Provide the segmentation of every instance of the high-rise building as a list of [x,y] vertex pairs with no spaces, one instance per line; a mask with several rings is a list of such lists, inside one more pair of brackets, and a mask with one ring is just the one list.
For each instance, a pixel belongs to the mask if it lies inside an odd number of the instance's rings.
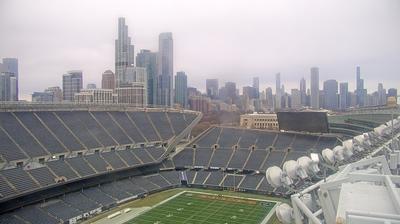
[[350,104],[349,100],[348,83],[346,82],[342,82],[344,83],[340,83],[339,103],[339,107],[341,110],[345,110]]
[[157,54],[156,52],[152,52],[149,50],[142,50],[137,54],[136,59],[136,66],[146,68],[147,78],[147,87],[148,103],[149,105],[153,105],[157,104],[157,76],[158,78],[157,69]]
[[54,103],[59,103],[63,100],[63,96],[61,88],[58,86],[54,86],[56,87],[49,87],[44,91],[47,93],[53,94],[52,95],[52,99]]
[[114,73],[110,70],[106,70],[102,75],[102,89],[115,89],[115,77]]
[[120,84],[121,85],[114,90],[118,95],[118,103],[130,104],[142,107],[147,105],[147,79],[146,68],[130,66],[127,66],[126,69],[125,74]]
[[360,66],[356,66],[356,95],[357,105],[360,107],[365,106],[366,91],[364,88],[364,81],[365,80],[361,79],[361,71]]
[[256,99],[257,97],[257,89],[255,87],[251,86],[246,86],[242,88],[243,95],[249,99]]
[[386,97],[387,99],[386,93],[386,89],[383,88],[383,84],[382,83],[378,83],[378,105],[386,105]]
[[185,108],[189,105],[187,105],[188,101],[187,95],[187,75],[185,74],[186,73],[182,71],[177,73],[175,77],[175,103],[182,105],[180,106],[184,108]]
[[258,100],[260,92],[259,85],[259,77],[253,77],[253,86],[251,87],[255,88],[256,92],[256,94],[255,98],[257,98]]
[[396,100],[398,96],[397,95],[397,89],[395,88],[390,88],[389,87],[387,96],[390,97],[394,97]]
[[273,96],[272,89],[271,87],[268,87],[265,92],[266,94],[266,105],[267,109],[271,110],[273,108],[274,104],[274,100]]
[[217,99],[219,94],[218,95],[219,87],[218,79],[206,79],[206,90],[207,96],[211,98],[212,99]]
[[301,101],[301,105],[303,106],[307,106],[307,97],[306,90],[307,92],[306,86],[306,82],[305,78],[302,78],[300,81],[300,89]]
[[333,110],[337,110],[338,108],[338,82],[335,80],[326,80],[323,85],[324,99],[324,108],[326,109]]
[[79,93],[80,91],[83,87],[83,82],[82,71],[78,70],[72,70],[63,75],[63,100],[66,101],[70,101],[70,102],[74,101],[74,95],[75,93]]
[[226,82],[225,85],[225,101],[228,103],[233,104],[235,101],[237,97],[236,90],[236,83],[232,82]]
[[281,82],[280,77],[281,79],[280,73],[277,73],[276,76],[276,80],[275,97],[275,104],[274,108],[276,109],[280,109],[281,107],[282,92],[281,89]]
[[118,37],[115,41],[115,70],[116,86],[119,87],[122,83],[123,77],[125,77],[126,68],[129,66],[133,66],[134,64],[134,45],[131,44],[131,39],[128,34],[128,27],[125,23],[125,18],[122,17],[118,19]]
[[11,89],[12,93],[10,93],[11,99],[13,101],[18,101],[19,89],[18,81],[19,79],[18,60],[17,58],[3,58],[3,67],[5,70],[6,71],[10,73],[10,75]]
[[297,89],[292,89],[291,92],[291,108],[296,109],[302,108],[300,107],[302,106],[301,99],[301,91],[300,91]]
[[32,95],[31,101],[34,102],[48,103],[52,103],[53,101],[53,93],[49,92],[34,92]]
[[97,87],[95,83],[88,83],[86,87],[86,89],[96,89]]
[[311,70],[311,91],[310,102],[310,106],[314,109],[318,109],[320,108],[319,101],[320,100],[319,97],[319,68],[317,67],[312,67]]
[[157,59],[158,67],[158,88],[157,100],[159,105],[170,106],[172,105],[173,85],[173,44],[172,33],[168,32],[166,33],[161,33],[159,36],[159,42],[158,61]]

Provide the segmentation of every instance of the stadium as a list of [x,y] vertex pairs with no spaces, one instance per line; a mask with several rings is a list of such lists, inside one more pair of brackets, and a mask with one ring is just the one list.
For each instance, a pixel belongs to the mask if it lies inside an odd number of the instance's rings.
[[[331,223],[332,219],[323,204],[323,198],[316,193],[307,193],[323,186],[322,180],[338,175],[354,166],[359,170],[362,165],[354,165],[360,162],[370,170],[374,167],[368,161],[378,158],[380,167],[386,167],[388,158],[399,158],[386,169],[379,169],[386,175],[397,169],[400,153],[396,154],[399,144],[399,126],[398,113],[377,111],[357,113],[328,117],[330,133],[316,133],[293,131],[270,131],[221,126],[212,126],[198,136],[191,136],[191,131],[203,116],[200,112],[167,108],[139,108],[122,105],[2,104],[0,115],[0,223],[166,223],[280,223]],[[399,216],[394,214],[376,216],[387,220],[396,220]],[[306,194],[312,198],[311,202],[304,199]],[[313,125],[303,121],[302,126]],[[396,192],[393,200],[398,200]],[[333,211],[341,210],[336,206]]]

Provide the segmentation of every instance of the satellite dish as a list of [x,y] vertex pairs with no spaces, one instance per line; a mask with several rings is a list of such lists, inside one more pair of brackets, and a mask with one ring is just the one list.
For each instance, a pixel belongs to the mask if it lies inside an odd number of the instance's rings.
[[297,161],[297,162],[301,168],[307,172],[307,174],[312,175],[319,172],[320,170],[318,166],[318,163],[315,162],[310,158],[306,156],[301,156]]
[[353,140],[351,139],[347,140],[342,142],[343,146],[343,154],[346,159],[351,157],[353,154]]
[[283,166],[283,170],[287,175],[289,178],[294,179],[294,180],[299,178],[303,179],[308,177],[307,172],[294,160],[289,160],[285,162]]
[[293,208],[289,206],[289,205],[285,203],[280,203],[276,208],[276,215],[279,221],[284,224],[289,224],[293,223]]
[[332,150],[328,148],[325,149],[321,151],[323,152],[321,153],[323,158],[326,163],[331,165],[335,163],[335,159],[334,154]]
[[279,187],[283,185],[281,180],[282,174],[283,173],[281,169],[282,168],[280,168],[276,166],[272,166],[267,169],[266,174],[267,181],[271,186],[275,188]]
[[354,139],[356,141],[360,144],[362,144],[364,141],[365,140],[363,135],[357,135],[359,136],[355,136]]
[[339,145],[335,147],[334,146],[333,153],[336,161],[340,161],[344,160],[343,150],[344,148],[343,146],[339,146]]
[[375,128],[374,127],[374,132],[380,136],[381,136],[385,133],[384,132],[386,126],[385,125],[381,125],[379,126]]

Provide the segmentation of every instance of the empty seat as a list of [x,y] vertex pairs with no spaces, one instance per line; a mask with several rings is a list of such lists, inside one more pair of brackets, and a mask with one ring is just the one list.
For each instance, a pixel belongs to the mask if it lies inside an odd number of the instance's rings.
[[160,172],[160,175],[170,183],[173,185],[180,185],[180,183],[179,172],[177,171],[163,171],[165,172]]
[[26,172],[26,171],[20,168],[14,168],[12,169],[2,170],[0,173],[20,192],[24,192],[33,190],[39,188],[39,187]]
[[263,179],[263,175],[246,175],[240,185],[239,188],[243,189],[256,190],[258,185],[259,185],[260,181]]
[[42,209],[56,217],[66,222],[70,219],[78,216],[82,214],[83,213],[74,208],[68,205],[62,201],[60,200],[53,200],[55,201],[50,201],[45,203],[40,206],[41,208]]
[[14,214],[28,222],[34,224],[44,224],[42,223],[51,224],[55,224],[60,223],[60,220],[58,220],[50,215],[46,213],[46,211],[40,209],[35,206],[28,206],[21,209],[17,210]]
[[266,177],[264,177],[259,185],[260,186],[256,189],[259,191],[271,193],[272,192],[274,188],[268,183]]
[[257,144],[256,143],[258,136],[254,131],[250,130],[242,130],[242,131],[239,142],[238,143],[239,147],[243,149],[248,149],[252,146]]
[[109,151],[111,152],[107,152],[101,153],[101,155],[104,159],[106,161],[115,169],[118,169],[126,167],[125,163],[121,160],[121,158],[117,155],[115,151]]
[[102,146],[97,139],[95,139],[84,124],[84,123],[80,121],[78,117],[75,114],[68,111],[59,111],[55,112],[59,118],[63,121],[74,134],[74,135],[78,137],[81,142],[89,149],[98,148],[102,147]]
[[26,171],[31,175],[39,182],[41,186],[46,186],[50,185],[55,184],[55,179],[56,177],[51,173],[47,167],[41,167],[35,169],[29,170]]
[[22,150],[32,158],[49,155],[44,149],[33,137],[20,123],[10,112],[0,112],[0,125],[7,133],[22,149]]
[[78,178],[78,177],[72,169],[71,169],[69,165],[64,162],[66,161],[61,160],[57,160],[55,161],[51,161],[47,162],[48,167],[58,176],[67,178],[67,180]]
[[206,179],[210,174],[210,172],[206,171],[197,171],[194,178],[193,183],[194,184],[203,185],[203,184]]
[[233,187],[237,188],[240,182],[241,182],[244,177],[243,175],[227,174],[223,181],[222,181],[221,185],[222,187],[226,187],[233,188]]
[[212,167],[224,168],[226,167],[233,152],[233,150],[231,149],[215,149],[209,166]]
[[183,113],[172,112],[168,112],[167,114],[170,120],[175,133],[176,133],[176,135],[180,134],[187,126],[187,122],[186,121]]
[[100,189],[100,190],[114,198],[118,200],[119,201],[127,198],[132,196],[133,195],[129,194],[126,192],[117,187],[115,187],[113,183],[105,183],[107,184],[103,184],[99,187]]
[[135,156],[130,152],[131,150],[127,149],[129,150],[120,150],[116,151],[119,156],[130,166],[134,166],[142,164],[141,163],[136,156]]
[[228,165],[226,166],[229,168],[239,169],[243,169],[244,166],[251,151],[246,149],[241,149],[243,150],[235,150],[231,159]]
[[14,112],[14,113],[18,118],[25,126],[39,141],[50,153],[62,153],[67,152],[67,151],[60,143],[42,124],[35,115],[31,112]]
[[110,206],[110,205],[115,203],[117,201],[103,192],[97,187],[91,187],[93,188],[89,188],[82,191],[82,195],[83,194],[90,199],[97,202],[99,204],[103,206]]
[[256,131],[256,132],[258,136],[256,144],[257,149],[266,149],[272,146],[276,137],[277,134],[275,132],[261,131]]
[[5,160],[10,161],[27,159],[27,157],[20,149],[9,137],[0,127],[0,154]]
[[131,179],[132,182],[148,192],[152,192],[152,191],[160,189],[160,186],[156,185],[145,178],[143,177],[136,177]]
[[106,147],[109,146],[114,146],[119,144],[111,137],[109,133],[107,133],[105,129],[97,122],[89,112],[85,111],[74,111],[74,116],[75,116],[85,125],[88,130],[102,145]]
[[48,112],[42,111],[44,112],[35,112],[35,113],[45,124],[70,151],[79,151],[85,149],[85,148],[62,123],[58,119],[52,112]]
[[89,212],[95,209],[100,207],[100,205],[90,199],[80,192],[72,192],[74,193],[69,193],[64,195],[61,199],[66,203],[82,212]]
[[85,160],[98,172],[105,172],[107,171],[107,167],[109,166],[105,161],[99,154],[100,153],[94,153],[96,154],[87,155],[85,156]]
[[292,146],[293,149],[299,151],[304,151],[311,150],[316,144],[318,140],[318,136],[304,135],[297,134],[293,143]]
[[241,129],[229,128],[222,128],[221,135],[220,133],[219,139],[217,144],[221,147],[227,148],[231,148],[235,145],[237,145],[242,132],[242,130]]
[[135,184],[129,179],[123,179],[125,180],[121,180],[114,182],[115,186],[121,189],[122,190],[127,192],[133,195],[141,195],[147,192],[139,186]]
[[195,157],[194,166],[197,167],[208,167],[208,165],[210,161],[213,151],[212,149],[208,148],[202,149],[199,148],[195,149]]
[[260,170],[260,168],[268,154],[269,153],[265,150],[253,150],[250,154],[249,158],[246,163],[244,167],[245,170]]
[[146,114],[146,112],[127,112],[127,114],[134,122],[140,131],[141,131],[148,141],[152,142],[153,141],[159,141],[161,140],[157,134],[155,130],[150,122],[148,117]]
[[220,184],[224,176],[224,173],[219,171],[214,171],[216,172],[210,172],[210,174],[208,178],[206,180],[204,184],[204,185],[215,186],[220,186]]
[[129,118],[125,112],[110,111],[109,113],[114,119],[130,138],[134,140],[134,142],[138,143],[142,143],[146,142],[146,141],[142,135],[141,136],[140,132],[136,126],[132,123],[130,118]]
[[0,198],[3,198],[11,196],[15,194],[16,194],[16,192],[6,181],[1,175],[0,178]]
[[276,151],[274,150],[270,152],[267,158],[267,159],[263,165],[263,168],[261,169],[265,170],[269,167],[274,166],[278,166],[279,168],[282,164],[283,160],[285,156],[285,152],[283,151]]
[[99,111],[93,111],[91,112],[90,112],[96,119],[107,131],[118,143],[120,145],[131,144],[135,142],[121,129],[121,128],[110,116],[107,112]]
[[168,140],[174,136],[174,133],[169,122],[165,112],[149,112],[147,113],[150,118],[158,131],[163,140]]
[[172,183],[170,183],[164,178],[159,174],[155,174],[153,175],[145,176],[145,178],[156,185],[160,186],[162,188],[166,188],[173,185],[170,184]]
[[96,173],[96,171],[91,168],[85,160],[81,157],[75,157],[73,158],[69,158],[65,160],[74,170],[78,172],[78,174],[82,177],[92,175]]
[[210,130],[198,139],[198,140],[194,143],[200,147],[210,148],[214,145],[217,144],[217,140],[219,135],[221,131],[221,129],[217,127],[211,127]]
[[291,144],[293,140],[295,135],[291,134],[288,134],[280,133],[278,136],[276,141],[274,145],[275,149],[279,150],[283,150],[289,147]]
[[143,148],[156,160],[160,159],[161,157],[165,152],[164,148],[162,147],[146,147],[148,148]]
[[173,157],[173,161],[175,165],[175,167],[179,168],[188,167],[186,166],[190,167],[193,166],[194,154],[194,149],[190,148],[186,148],[184,149],[178,153]]
[[132,153],[139,159],[144,163],[142,164],[151,163],[155,161],[150,157],[150,156],[147,151],[141,148],[137,148],[139,149],[134,149],[130,151]]

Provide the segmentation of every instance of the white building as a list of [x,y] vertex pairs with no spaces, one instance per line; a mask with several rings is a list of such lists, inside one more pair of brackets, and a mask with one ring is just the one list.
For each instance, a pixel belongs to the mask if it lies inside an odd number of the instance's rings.
[[79,92],[80,93],[75,93],[74,97],[74,101],[77,103],[88,103],[103,104],[107,104],[118,103],[118,95],[114,93],[112,89],[84,89]]
[[240,115],[240,126],[243,127],[251,129],[263,129],[278,130],[279,128],[277,116],[275,113],[265,114],[260,114],[254,113],[252,114],[248,114]]

